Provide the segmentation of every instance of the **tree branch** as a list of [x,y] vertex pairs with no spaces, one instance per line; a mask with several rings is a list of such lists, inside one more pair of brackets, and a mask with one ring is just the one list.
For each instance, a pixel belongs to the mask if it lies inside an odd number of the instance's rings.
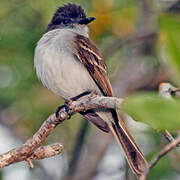
[[[180,89],[173,86],[169,83],[161,83],[159,86],[159,95],[164,98],[167,99],[172,99],[173,101],[172,95],[173,95],[178,98],[180,97]],[[169,133],[166,129],[165,132],[163,132],[164,137],[170,142],[174,141],[174,139],[170,132]]]
[[[146,180],[149,173],[152,168],[156,165],[158,161],[170,151],[174,148],[180,144],[180,136],[178,136],[175,140],[173,137],[166,129],[165,132],[163,134],[170,143],[163,148],[151,161],[149,164],[147,171],[144,173],[140,180]],[[172,95],[175,95],[176,97],[180,97],[180,89],[173,86],[169,83],[161,83],[159,86],[159,95],[164,98],[168,99],[172,99]]]
[[169,83],[161,83],[159,86],[159,95],[164,98],[171,99],[172,99],[172,97],[173,95],[178,98],[180,97],[180,88],[177,88],[173,86]]
[[156,165],[158,161],[170,151],[174,148],[179,144],[180,144],[180,136],[179,136],[170,143],[163,148],[158,154],[159,155],[157,155],[153,158],[149,164],[149,166],[147,170],[141,178],[140,180],[146,180],[147,178],[147,176],[150,170]]
[[42,125],[39,130],[35,133],[31,139],[29,139],[21,146],[11,150],[1,155],[0,156],[0,168],[2,168],[11,164],[22,161],[26,161],[29,163],[30,167],[33,167],[32,162],[31,164],[30,159],[41,159],[55,155],[59,154],[62,150],[63,146],[60,144],[50,145],[52,146],[39,147],[46,139],[49,134],[61,123],[71,115],[77,112],[84,111],[89,110],[87,109],[106,108],[112,108],[119,109],[120,105],[123,101],[124,100],[113,97],[102,97],[98,96],[93,93],[90,93],[92,94],[83,97],[76,101],[69,101],[69,108],[68,112],[63,108],[59,111],[58,116],[58,118],[56,118],[55,114],[50,115]]
[[39,160],[50,157],[57,155],[61,153],[63,149],[63,146],[59,143],[55,143],[50,145],[44,146],[42,146],[36,149],[32,154],[32,155],[25,160],[29,164],[30,168],[33,168],[34,166],[31,161],[31,159],[38,160]]
[[40,144],[44,142],[47,137],[55,128],[59,123],[55,117],[55,115],[53,114],[44,122],[39,130],[34,134],[32,138],[27,140],[26,143],[21,146],[11,150],[11,151],[8,152],[1,155],[0,156],[0,168],[2,168],[11,164],[18,162],[23,161],[29,158],[33,153],[40,145]]

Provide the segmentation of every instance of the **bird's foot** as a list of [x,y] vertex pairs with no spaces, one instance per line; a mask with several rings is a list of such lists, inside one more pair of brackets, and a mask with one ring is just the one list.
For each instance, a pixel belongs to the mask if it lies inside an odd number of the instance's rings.
[[64,105],[58,107],[56,111],[56,118],[60,117],[59,116],[59,112],[64,108],[66,112],[68,115],[68,119],[72,118],[71,117],[71,115],[69,107],[71,105],[72,101],[76,101],[82,97],[87,95],[93,92],[89,91],[86,91],[74,97],[69,100],[66,100],[64,104]]
[[66,119],[70,119],[71,118],[71,114],[68,112],[70,111],[69,107],[72,101],[70,100],[66,100],[68,101],[65,101],[64,105],[60,106],[59,105],[56,111],[56,118],[60,117],[59,116],[59,112],[64,108],[66,113],[68,114],[68,118]]

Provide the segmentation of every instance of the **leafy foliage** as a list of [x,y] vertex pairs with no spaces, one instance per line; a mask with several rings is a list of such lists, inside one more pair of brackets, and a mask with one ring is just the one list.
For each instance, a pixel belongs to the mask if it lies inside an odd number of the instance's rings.
[[[167,62],[175,71],[177,74],[177,79],[180,74],[180,17],[178,14],[177,16],[169,15],[166,14],[166,15],[161,16],[160,21],[159,19],[161,32],[163,34],[164,38],[165,46],[165,50],[164,52],[168,61]],[[178,82],[180,81],[178,80],[177,80]]]
[[180,106],[180,101],[178,100],[170,100],[164,99],[155,94],[147,93],[143,93],[145,94],[140,94],[132,96],[127,99],[123,105],[124,110],[134,118],[135,120],[143,122],[147,124],[148,124],[155,129],[160,131],[163,130],[175,131],[180,129],[180,110],[179,112]]

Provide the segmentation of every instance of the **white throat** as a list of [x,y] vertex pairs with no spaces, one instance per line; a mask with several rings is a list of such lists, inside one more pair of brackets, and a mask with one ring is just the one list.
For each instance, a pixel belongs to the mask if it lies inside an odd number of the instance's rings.
[[76,25],[72,28],[67,28],[70,30],[81,35],[86,36],[84,37],[89,37],[89,33],[88,35],[89,31],[89,30],[87,26],[88,25]]

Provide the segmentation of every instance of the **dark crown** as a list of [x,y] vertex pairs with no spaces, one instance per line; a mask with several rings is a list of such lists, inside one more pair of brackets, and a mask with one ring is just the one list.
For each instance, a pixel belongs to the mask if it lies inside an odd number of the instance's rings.
[[64,7],[59,7],[56,12],[55,11],[54,17],[57,16],[61,16],[63,18],[85,18],[86,16],[86,15],[84,11],[81,6],[77,6],[79,5],[69,3],[69,4],[62,6]]
[[79,5],[69,3],[69,4],[63,6],[58,8],[53,16],[53,17],[50,23],[49,23],[47,28],[46,31],[47,32],[51,30],[56,29],[57,27],[63,20],[68,19],[74,19],[79,20],[87,17],[86,16],[86,15],[84,11],[81,6],[77,6]]

